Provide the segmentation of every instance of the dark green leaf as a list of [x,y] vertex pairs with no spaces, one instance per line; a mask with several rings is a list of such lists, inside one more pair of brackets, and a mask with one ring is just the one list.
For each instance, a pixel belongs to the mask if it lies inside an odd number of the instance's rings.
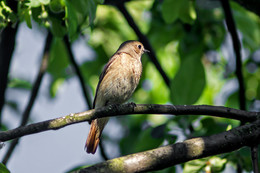
[[10,172],[3,163],[0,163],[0,172],[3,173],[10,173]]
[[51,0],[50,5],[49,3],[50,10],[54,13],[59,13],[63,11],[64,11],[65,5],[64,1],[62,0]]
[[56,91],[57,93],[59,87],[64,81],[68,76],[66,70],[69,64],[69,59],[67,51],[64,43],[62,39],[56,38],[55,38],[52,43],[51,48],[50,59],[47,71],[51,74],[53,78],[52,81],[50,88],[50,94],[53,98],[56,94]]
[[21,79],[17,78],[13,78],[9,81],[8,86],[8,87],[12,88],[16,88],[30,90],[32,87],[31,83],[28,81]]
[[193,104],[198,100],[202,93],[204,89],[206,83],[205,74],[204,68],[200,59],[202,55],[198,52],[193,52],[195,53],[191,53],[188,57],[183,58],[181,62],[180,68],[175,77],[172,81],[171,86],[171,100],[173,104],[182,104],[186,105]]
[[65,26],[62,25],[62,22],[64,22],[60,20],[53,17],[50,17],[51,23],[51,30],[54,36],[58,37],[63,38],[67,31],[65,27]]
[[65,71],[69,64],[69,59],[66,47],[62,39],[56,38],[54,38],[52,43],[51,46],[50,58],[48,67],[47,71],[52,74],[53,77],[56,78],[61,77],[65,77],[66,75],[66,71]]
[[66,17],[67,21],[66,23],[68,30],[69,35],[69,39],[72,41],[76,39],[78,35],[77,31],[78,23],[77,13],[76,10],[72,4],[73,3],[69,0],[67,0],[66,3]]
[[164,0],[162,6],[162,16],[166,23],[171,23],[175,21],[179,16],[179,12],[183,9],[182,8],[183,3],[187,3],[189,1],[185,0]]
[[14,101],[7,101],[4,103],[16,112],[19,113],[19,110],[18,103]]
[[141,132],[135,142],[135,152],[139,152],[147,150],[156,148],[157,147],[163,142],[164,138],[160,137],[162,138],[156,138],[152,137],[151,133],[153,129],[154,128],[150,127],[147,129],[142,131],[142,134]]
[[32,28],[31,19],[31,10],[30,9],[26,9],[24,12],[24,18],[28,27],[31,28]]
[[194,8],[193,3],[188,0],[180,0],[182,1],[176,0],[164,0],[162,6],[162,16],[166,23],[173,23],[176,19],[180,18],[184,23],[192,23],[196,18],[196,13]]

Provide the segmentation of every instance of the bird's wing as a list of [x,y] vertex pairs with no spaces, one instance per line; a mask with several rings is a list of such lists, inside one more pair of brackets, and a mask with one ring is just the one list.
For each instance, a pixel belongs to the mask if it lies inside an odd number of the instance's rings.
[[97,95],[99,88],[101,83],[108,71],[108,70],[114,62],[115,59],[120,57],[120,53],[117,53],[115,54],[111,57],[109,61],[105,66],[99,78],[99,81],[97,86],[94,100],[93,104],[93,108],[95,108]]

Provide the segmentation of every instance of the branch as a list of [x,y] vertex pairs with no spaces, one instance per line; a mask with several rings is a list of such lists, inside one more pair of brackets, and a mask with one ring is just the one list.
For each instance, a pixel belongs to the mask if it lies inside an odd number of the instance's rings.
[[[7,86],[8,80],[8,76],[10,65],[15,44],[15,40],[18,27],[18,24],[16,24],[14,28],[10,26],[8,26],[1,32],[0,33],[0,128],[2,124],[2,109],[5,103],[5,93]],[[11,2],[17,6],[17,2],[13,1]]]
[[253,143],[259,143],[260,135],[260,120],[256,120],[258,121],[221,133],[206,137],[193,138],[185,141],[151,150],[146,151],[125,156],[117,158],[104,162],[82,169],[77,172],[84,173],[97,172],[95,173],[104,172],[119,173],[124,172],[124,173],[156,171],[182,163],[192,160],[210,156],[234,151],[244,146],[250,145]]
[[92,107],[91,97],[87,91],[86,89],[84,80],[82,75],[80,71],[80,69],[77,63],[76,62],[75,58],[72,52],[71,47],[68,36],[67,35],[64,39],[65,44],[67,48],[69,54],[70,60],[75,71],[79,79],[82,91],[86,102],[88,106],[88,109],[91,109]]
[[233,18],[229,2],[228,0],[221,0],[222,5],[225,15],[226,24],[231,36],[235,53],[236,57],[236,75],[238,80],[239,86],[239,97],[240,109],[242,110],[246,110],[245,97],[245,93],[244,80],[242,72],[242,62],[241,51],[241,47],[240,43],[236,29],[235,23]]
[[[128,12],[126,8],[125,9],[124,1],[115,1],[113,2],[110,3],[113,3],[113,5],[115,5],[124,16],[128,23],[132,28],[138,37],[139,39],[143,44],[146,49],[150,51],[149,55],[150,59],[154,64],[159,72],[163,78],[168,87],[170,86],[170,81],[168,77],[162,68],[151,45],[149,41],[145,35],[143,34],[142,33],[134,21],[132,17]],[[109,3],[111,2],[109,0],[107,3]]]
[[[231,35],[234,49],[236,56],[236,75],[238,80],[239,86],[239,99],[240,109],[242,110],[246,110],[246,104],[245,91],[244,80],[242,72],[242,63],[241,50],[241,46],[236,29],[235,23],[233,18],[230,6],[229,1],[225,0],[221,0],[222,6],[226,17],[225,18],[227,26],[228,29]],[[258,145],[251,147],[251,156],[253,167],[253,169],[255,173],[259,172],[258,163]],[[242,121],[241,124],[242,124],[246,123]]]
[[182,106],[149,104],[141,104],[137,105],[133,103],[126,103],[128,104],[116,105],[112,105],[100,108],[90,110],[83,112],[70,114],[63,117],[32,124],[25,126],[20,127],[10,130],[4,132],[0,132],[0,141],[2,142],[28,135],[45,131],[50,130],[54,130],[62,128],[69,125],[86,121],[92,121],[93,119],[105,117],[120,116],[130,114],[162,114],[185,115],[207,115],[238,120],[243,121],[250,122],[255,121],[259,118],[260,112],[249,112],[241,110],[230,108],[218,106],[196,105],[192,105],[188,106],[186,105]]
[[[52,39],[52,34],[49,32],[46,39],[44,51],[42,60],[40,68],[35,82],[32,89],[29,101],[24,111],[22,116],[22,120],[20,126],[22,126],[26,125],[29,119],[30,113],[35,102],[40,86],[44,75],[47,69],[49,56],[49,52]],[[3,162],[5,165],[8,161],[15,148],[19,141],[18,137],[17,139],[13,140],[5,156],[4,157]]]

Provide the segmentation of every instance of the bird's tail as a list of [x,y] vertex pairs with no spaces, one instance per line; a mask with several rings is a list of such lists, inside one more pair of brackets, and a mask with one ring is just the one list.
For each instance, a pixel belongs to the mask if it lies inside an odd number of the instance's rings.
[[99,143],[100,139],[100,137],[105,126],[108,120],[108,118],[99,118],[101,119],[96,119],[91,122],[91,126],[90,131],[88,135],[85,147],[87,153],[91,153],[93,154],[95,153]]

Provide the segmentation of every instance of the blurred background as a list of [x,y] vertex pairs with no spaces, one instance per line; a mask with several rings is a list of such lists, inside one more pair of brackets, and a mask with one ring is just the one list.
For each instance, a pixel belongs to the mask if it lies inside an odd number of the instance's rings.
[[[239,93],[239,84],[236,72],[236,55],[231,37],[227,31],[227,27],[222,5],[220,1],[199,0],[193,1],[185,0],[181,1],[169,0],[158,1],[148,0],[136,0],[125,2],[94,0],[34,0],[8,2],[1,0],[0,11],[0,53],[1,65],[0,74],[7,76],[0,78],[2,104],[0,108],[1,130],[3,131],[20,126],[23,120],[25,124],[47,120],[90,109],[100,74],[105,64],[121,43],[127,40],[138,40],[143,35],[149,42],[162,71],[158,71],[158,64],[147,54],[142,57],[143,71],[140,83],[130,101],[140,104],[168,104],[181,105],[202,104],[224,106],[252,111],[260,111],[260,21],[259,16],[233,1],[230,1],[231,8],[241,46],[240,52],[242,61],[241,67],[245,89],[243,93],[245,98],[243,107]],[[87,122],[71,125],[56,131],[49,131],[28,136],[22,137],[14,149],[10,149],[11,142],[2,143],[0,153],[0,159],[11,172],[66,172],[103,161],[106,157],[113,158],[150,149],[184,140],[192,137],[207,136],[225,131],[239,126],[240,122],[235,120],[205,116],[139,115],[130,115],[111,118],[103,133],[102,152],[99,147],[95,155],[86,154],[84,150],[85,141],[90,127]],[[249,148],[243,148],[238,151],[196,160],[157,172],[161,172],[212,172],[248,172],[252,171]],[[41,79],[38,74],[42,60],[46,55],[48,59],[46,71]],[[77,70],[82,74],[83,86],[80,82]],[[36,79],[41,80],[37,89],[35,89]],[[137,25],[137,29],[130,23],[131,19]],[[31,104],[32,93],[37,93]],[[8,158],[7,151],[12,153]]]

